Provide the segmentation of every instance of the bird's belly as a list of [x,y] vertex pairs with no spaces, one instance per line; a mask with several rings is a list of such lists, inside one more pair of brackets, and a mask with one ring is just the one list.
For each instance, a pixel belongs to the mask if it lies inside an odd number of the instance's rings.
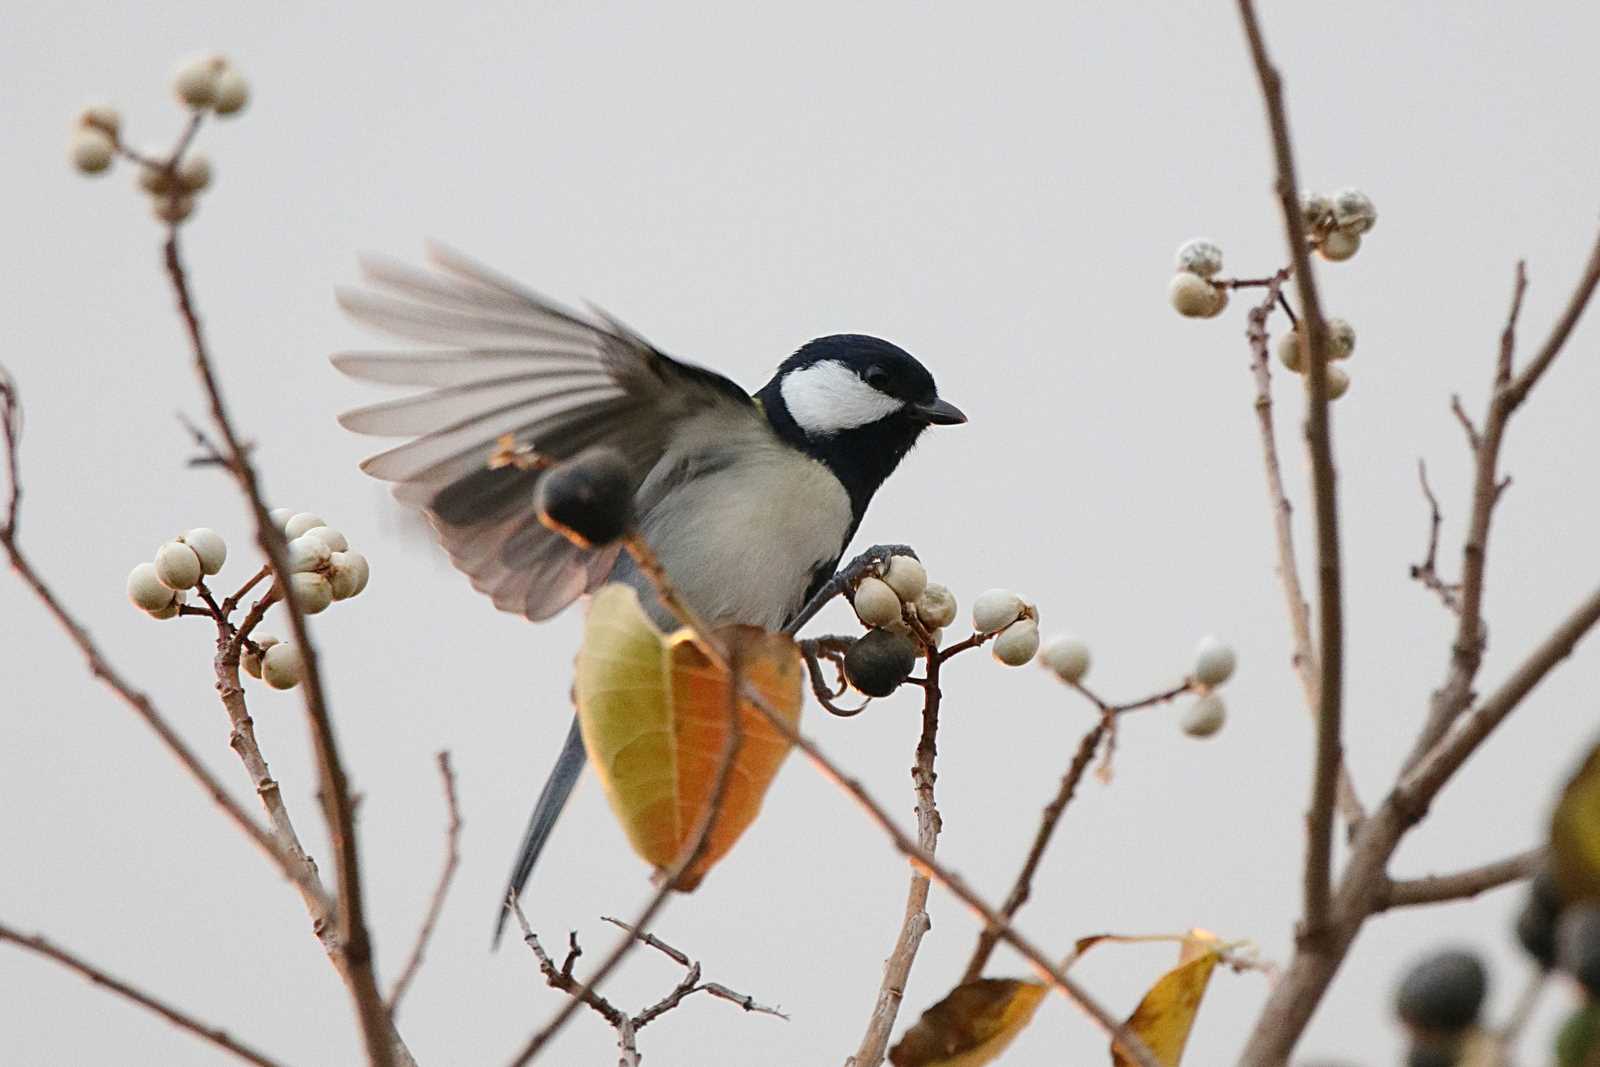
[[714,623],[742,623],[778,629],[800,606],[817,567],[837,559],[852,524],[850,498],[838,480],[819,463],[796,453],[775,450],[694,479],[674,489],[667,501],[642,518],[642,532],[658,554],[670,577],[691,605]]

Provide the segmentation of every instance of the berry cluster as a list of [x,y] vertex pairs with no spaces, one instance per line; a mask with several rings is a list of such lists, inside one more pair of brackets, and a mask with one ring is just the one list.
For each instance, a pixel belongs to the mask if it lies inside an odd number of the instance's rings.
[[1222,252],[1216,244],[1204,239],[1192,239],[1179,247],[1176,257],[1177,272],[1169,286],[1169,301],[1181,316],[1196,318],[1212,318],[1221,314],[1228,304],[1228,288],[1211,280],[1221,271],[1223,264]]
[[[1226,720],[1226,706],[1216,690],[1233,675],[1237,660],[1233,649],[1209,634],[1201,640],[1195,651],[1193,663],[1187,678],[1187,688],[1196,693],[1196,698],[1186,706],[1179,718],[1179,725],[1186,734],[1199,738],[1211,737],[1221,729]],[[1084,640],[1074,635],[1062,634],[1047,640],[1039,654],[1040,663],[1065,683],[1075,685],[1086,677],[1092,661],[1090,648]]]
[[991,649],[995,659],[1006,666],[1022,666],[1032,661],[1040,648],[1039,615],[1037,607],[1010,590],[992,589],[984,592],[974,601],[972,617],[974,629],[979,634],[998,634]]
[[888,696],[909,677],[919,651],[914,636],[924,640],[933,648],[940,647],[943,627],[954,621],[958,607],[954,596],[946,586],[930,582],[922,563],[909,555],[892,556],[877,575],[869,574],[860,578],[850,596],[853,608],[868,632],[845,652],[843,667],[846,679],[860,692],[871,697]]
[[370,574],[369,563],[363,555],[350,549],[348,541],[342,533],[330,527],[318,516],[281,507],[271,513],[271,521],[282,530],[288,541],[289,594],[306,615],[318,614],[332,603],[356,596],[366,588]]
[[1377,215],[1373,201],[1359,188],[1345,188],[1330,196],[1313,192],[1302,192],[1300,203],[1302,216],[1308,231],[1308,240],[1321,257],[1331,262],[1347,261],[1359,251],[1363,236],[1375,226]]
[[[132,150],[122,142],[121,116],[114,107],[100,103],[83,109],[76,122],[68,150],[73,166],[83,174],[105,173],[119,153],[139,166],[138,185],[152,197],[152,209],[159,220],[174,225],[188,218],[194,208],[196,195],[211,184],[212,162],[201,152],[185,151],[187,139],[180,143],[180,150],[165,158]],[[249,99],[249,84],[224,56],[210,55],[187,61],[175,75],[174,90],[180,101],[195,112],[195,123],[204,111],[227,117],[242,111]]]
[[[1356,336],[1353,326],[1343,318],[1328,318],[1326,323],[1329,360],[1345,360],[1351,356],[1355,348]],[[1276,347],[1279,360],[1289,370],[1297,374],[1303,374],[1305,369],[1304,348],[1299,328],[1295,328],[1280,337]],[[1338,399],[1346,393],[1350,384],[1349,373],[1331,363],[1326,368],[1326,377],[1329,399]]]
[[127,594],[134,604],[153,618],[164,619],[175,617],[187,602],[188,592],[200,585],[204,577],[218,574],[226,559],[227,551],[223,538],[212,529],[203,527],[190,530],[159,547],[152,562],[141,563],[132,570],[127,581]]

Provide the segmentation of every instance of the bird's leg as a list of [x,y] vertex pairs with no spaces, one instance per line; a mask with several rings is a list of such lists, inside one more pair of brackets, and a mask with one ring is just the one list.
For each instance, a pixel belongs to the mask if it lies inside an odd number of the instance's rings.
[[916,552],[909,545],[891,544],[879,544],[866,550],[839,569],[819,590],[784,629],[786,633],[795,634],[831,601],[866,575],[879,573],[892,556],[905,555],[917,558]]

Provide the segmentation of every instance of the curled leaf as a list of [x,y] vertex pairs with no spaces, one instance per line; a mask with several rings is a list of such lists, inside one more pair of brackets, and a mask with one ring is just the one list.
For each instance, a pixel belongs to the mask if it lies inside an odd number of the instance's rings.
[[[1195,929],[1184,939],[1178,966],[1164,974],[1150,989],[1125,1024],[1130,1031],[1143,1040],[1163,1067],[1178,1067],[1202,999],[1219,958],[1220,943],[1212,934]],[[1130,1067],[1134,1063],[1113,1044],[1112,1059],[1115,1067]]]
[[1047,989],[1042,983],[1017,979],[984,978],[963,983],[923,1013],[918,1022],[908,1029],[888,1056],[893,1067],[982,1067],[998,1057],[1032,1018]]
[[[729,677],[711,663],[688,630],[663,636],[646,615],[633,588],[612,583],[593,596],[577,661],[574,695],[586,749],[613,810],[637,853],[661,872],[670,869],[690,845],[710,799],[729,726]],[[738,711],[743,734],[724,798],[702,856],[684,875],[678,887],[689,892],[748,828],[791,745],[755,707],[741,700]],[[717,633],[724,644],[738,643],[742,679],[764,695],[768,704],[795,726],[802,703],[801,657],[791,637],[751,627],[731,627]]]

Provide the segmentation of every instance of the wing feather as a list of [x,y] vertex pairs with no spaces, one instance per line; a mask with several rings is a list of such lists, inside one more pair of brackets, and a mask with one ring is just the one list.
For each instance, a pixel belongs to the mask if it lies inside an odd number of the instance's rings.
[[541,525],[532,506],[541,472],[487,465],[504,434],[558,461],[601,443],[621,450],[639,486],[662,460],[675,427],[712,410],[765,425],[750,395],[722,375],[671,359],[624,325],[596,309],[589,316],[570,310],[442,246],[429,247],[430,271],[376,258],[361,263],[367,288],[340,290],[339,302],[354,318],[388,334],[440,346],[407,352],[346,352],[333,357],[334,366],[347,376],[380,384],[422,387],[423,392],[366,406],[340,416],[341,423],[357,433],[410,439],[363,461],[362,470],[392,483],[397,500],[424,513],[453,562],[500,608],[537,620],[548,618],[605,580],[617,558],[617,549],[583,550]]

